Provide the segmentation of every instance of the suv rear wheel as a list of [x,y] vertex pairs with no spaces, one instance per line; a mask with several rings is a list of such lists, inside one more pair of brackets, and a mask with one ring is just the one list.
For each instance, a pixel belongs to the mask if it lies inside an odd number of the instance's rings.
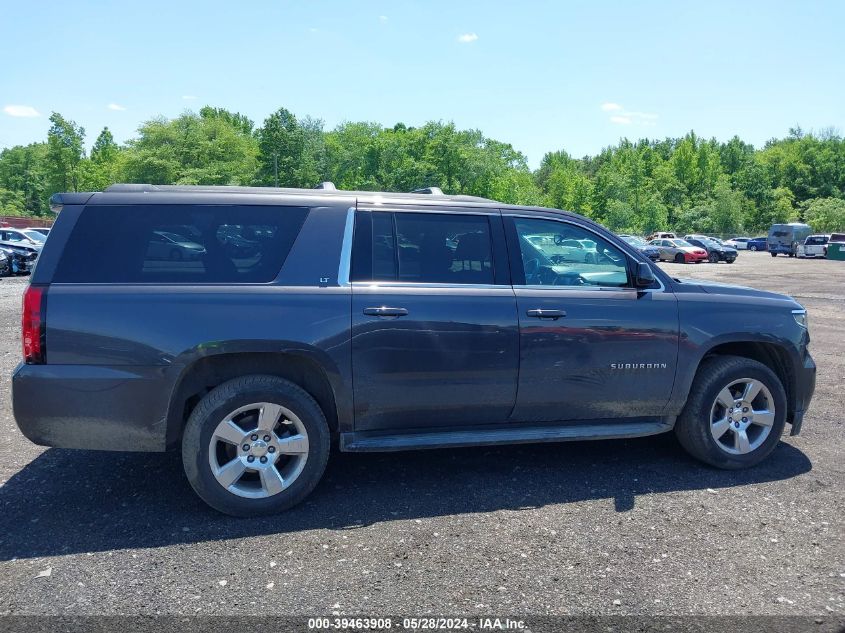
[[313,490],[323,474],[329,454],[330,435],[324,414],[312,397],[297,385],[276,376],[252,375],[231,380],[215,388],[202,399],[190,416],[183,435],[182,450],[183,465],[191,486],[208,505],[224,513],[236,516],[255,516],[275,513],[289,508],[301,501]]
[[713,466],[726,469],[737,469],[753,466],[769,455],[778,443],[784,427],[786,414],[786,397],[783,385],[775,374],[763,364],[750,359],[732,356],[717,356],[704,361],[699,369],[687,402],[675,425],[675,432],[682,446],[694,457]]

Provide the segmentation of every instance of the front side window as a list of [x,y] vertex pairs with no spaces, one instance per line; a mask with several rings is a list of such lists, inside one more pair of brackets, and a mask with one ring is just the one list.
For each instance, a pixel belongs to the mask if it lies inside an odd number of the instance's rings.
[[524,272],[525,285],[592,287],[623,287],[628,285],[627,261],[625,255],[616,247],[604,239],[578,226],[553,220],[513,218]]
[[490,228],[487,216],[452,214],[373,212],[362,212],[356,222],[356,233],[352,268],[354,281],[394,281],[414,283],[494,284]]

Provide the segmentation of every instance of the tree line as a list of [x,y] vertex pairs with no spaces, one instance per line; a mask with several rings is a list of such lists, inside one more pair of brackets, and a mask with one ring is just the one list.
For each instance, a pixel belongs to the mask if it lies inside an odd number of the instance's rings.
[[56,112],[52,113],[46,141],[8,148],[0,152],[0,215],[47,215],[49,195],[57,191],[98,191],[113,183],[244,185],[310,187],[329,179],[340,189],[406,191],[425,186],[439,186],[447,193],[476,195],[510,203],[548,206],[575,211],[617,230],[646,234],[658,230],[726,235],[761,232],[773,223],[799,220],[809,222],[817,232],[845,230],[845,139],[832,129],[810,134],[796,127],[784,138],[770,140],[759,150],[735,137],[726,142],[702,138],[691,132],[681,138],[623,140],[593,156],[576,158],[561,150],[545,154],[538,169],[531,171],[525,156],[510,144],[486,137],[480,130],[458,130],[453,123],[431,122],[416,128],[399,123],[391,128],[368,122],[346,122],[328,131],[320,120],[296,116],[282,107],[258,125],[242,114],[220,108],[206,107],[171,119],[160,117],[142,123],[134,139],[119,145],[107,127],[99,133],[89,153],[85,148],[86,130]]

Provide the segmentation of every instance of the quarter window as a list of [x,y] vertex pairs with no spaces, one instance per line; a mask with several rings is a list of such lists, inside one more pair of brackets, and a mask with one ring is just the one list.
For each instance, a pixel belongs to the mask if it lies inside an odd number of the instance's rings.
[[551,220],[518,218],[514,220],[526,285],[590,287],[623,287],[628,285],[627,261],[623,252],[601,237],[575,225]]
[[267,283],[277,276],[308,212],[307,208],[260,206],[139,205],[135,206],[87,206],[72,232],[56,274],[57,282],[118,283]]

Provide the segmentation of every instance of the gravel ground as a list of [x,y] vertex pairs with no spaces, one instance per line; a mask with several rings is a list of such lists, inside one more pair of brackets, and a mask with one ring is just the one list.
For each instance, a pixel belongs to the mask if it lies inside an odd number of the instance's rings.
[[334,454],[323,482],[305,504],[283,515],[259,520],[228,519],[206,508],[190,491],[176,454],[119,454],[37,448],[18,432],[11,415],[8,378],[20,355],[18,328],[20,298],[26,279],[0,280],[0,398],[0,614],[400,614],[728,614],[819,615],[837,619],[845,615],[845,545],[842,380],[845,375],[845,262],[801,261],[744,252],[735,265],[665,265],[675,275],[709,278],[783,292],[796,296],[809,309],[813,353],[819,368],[817,391],[800,437],[786,437],[765,464],[744,472],[721,472],[700,465],[685,456],[671,435],[631,440],[373,455]]

